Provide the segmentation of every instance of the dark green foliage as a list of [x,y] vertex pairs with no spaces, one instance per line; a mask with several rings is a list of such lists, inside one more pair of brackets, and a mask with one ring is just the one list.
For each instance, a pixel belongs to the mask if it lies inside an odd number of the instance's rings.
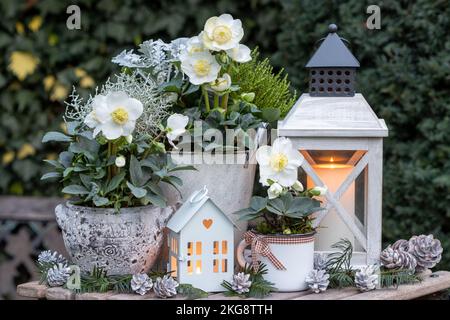
[[390,270],[382,269],[380,273],[380,283],[381,287],[397,287],[402,284],[411,284],[416,283],[421,281],[420,277],[406,270]]
[[240,65],[231,72],[231,76],[233,80],[238,82],[240,87],[239,92],[244,93],[254,92],[255,96],[254,104],[261,109],[275,108],[280,110],[282,118],[284,117],[296,101],[296,95],[291,92],[290,87],[290,83],[287,78],[287,74],[282,69],[277,72],[274,71],[268,58],[264,59],[260,58],[258,47],[252,51],[252,61]]
[[338,251],[329,254],[326,267],[327,271],[330,275],[329,282],[330,280],[329,288],[341,288],[345,287],[354,286],[354,281],[355,271],[352,267],[350,263],[353,251],[353,247],[351,242],[347,239],[342,239],[331,246],[334,249]]
[[178,295],[179,294],[187,297],[187,299],[195,299],[204,298],[208,296],[208,293],[198,288],[193,287],[191,284],[180,284],[177,288]]
[[251,297],[261,299],[271,294],[269,293],[276,290],[272,283],[264,279],[264,277],[267,273],[267,269],[265,264],[260,263],[259,267],[256,272],[251,265],[247,265],[239,271],[246,274],[250,274],[249,280],[251,281],[251,285],[248,293],[240,294],[234,291],[232,287],[232,283],[227,281],[223,281],[222,285],[226,290],[225,295],[230,296],[239,296],[247,298]]
[[[276,61],[278,65],[286,67],[290,79],[298,92],[307,92],[307,72],[304,67],[313,53],[315,42],[326,35],[328,24],[335,23],[339,26],[338,34],[350,41],[352,51],[362,65],[357,74],[357,91],[362,93],[379,117],[385,119],[390,131],[385,143],[383,213],[383,235],[386,243],[391,243],[400,238],[409,239],[412,235],[433,233],[441,241],[444,248],[443,258],[437,269],[448,269],[450,265],[450,97],[449,93],[450,83],[450,38],[447,33],[450,28],[450,7],[446,1],[411,0],[391,1],[368,1],[352,0],[342,1],[320,0],[307,0],[301,1],[283,0],[284,13],[283,30],[278,36],[279,51],[272,61]],[[369,30],[364,26],[367,18],[366,9],[369,4],[378,4],[381,10],[381,30]]]

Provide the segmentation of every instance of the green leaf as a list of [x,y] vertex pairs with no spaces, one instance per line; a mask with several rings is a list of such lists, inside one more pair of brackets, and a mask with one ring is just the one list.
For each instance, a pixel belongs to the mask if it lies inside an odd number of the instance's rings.
[[142,169],[139,160],[133,155],[131,155],[130,164],[130,178],[133,185],[139,187],[143,185],[146,181],[145,180],[144,182]]
[[126,183],[131,192],[135,197],[139,199],[145,197],[147,193],[147,190],[142,188],[137,187],[127,181]]
[[98,196],[94,196],[93,201],[95,205],[99,207],[102,206],[107,205],[109,202],[108,198]]
[[42,140],[42,143],[46,143],[51,141],[60,142],[70,142],[72,141],[72,137],[71,137],[59,132],[49,132],[45,134]]
[[166,200],[162,197],[158,195],[150,193],[147,193],[147,194],[145,197],[150,200],[151,203],[162,208],[165,208],[167,205]]
[[105,189],[105,193],[108,193],[114,190],[118,187],[125,177],[126,173],[124,172],[122,172],[112,178],[108,183]]
[[78,195],[89,194],[89,190],[88,190],[84,187],[80,185],[69,185],[62,189],[62,192],[68,194]]
[[250,203],[250,207],[256,212],[258,212],[266,208],[267,204],[267,198],[262,197],[258,196],[253,196]]
[[90,175],[82,174],[80,174],[80,179],[83,185],[87,188],[89,188],[91,186],[92,178]]
[[266,108],[262,110],[262,119],[267,122],[272,123],[278,120],[279,120],[281,113],[280,109],[276,108]]
[[45,173],[41,178],[41,180],[44,180],[54,178],[58,178],[62,177],[61,173],[59,172],[47,172],[49,173]]
[[71,166],[74,154],[72,152],[64,151],[59,154],[59,162],[66,168]]

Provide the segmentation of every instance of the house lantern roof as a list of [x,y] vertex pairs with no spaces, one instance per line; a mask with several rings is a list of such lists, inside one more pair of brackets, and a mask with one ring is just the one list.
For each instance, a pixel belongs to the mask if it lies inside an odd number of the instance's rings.
[[284,120],[278,122],[278,136],[295,137],[384,137],[388,136],[388,129],[383,119],[379,119],[361,93],[358,93],[351,97],[312,97],[306,93],[301,95]]
[[336,32],[338,27],[334,24],[329,24],[329,33],[306,65],[306,68],[338,67],[357,68],[360,66],[358,61],[350,51],[347,47],[343,41]]
[[189,222],[193,216],[197,213],[204,204],[209,201],[217,208],[217,211],[224,215],[231,224],[237,228],[234,222],[210,199],[207,194],[208,192],[205,185],[204,188],[194,192],[173,215],[167,224],[167,228],[177,233],[181,231]]

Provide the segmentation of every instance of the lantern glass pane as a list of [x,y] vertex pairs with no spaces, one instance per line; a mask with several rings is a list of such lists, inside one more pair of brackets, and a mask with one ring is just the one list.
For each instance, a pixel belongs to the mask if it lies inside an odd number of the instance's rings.
[[[341,206],[344,209],[339,212],[338,209],[330,205],[329,211],[319,212],[315,215],[319,222],[319,226],[315,244],[315,250],[320,251],[328,251],[332,250],[331,246],[342,238],[347,238],[352,242],[355,251],[362,251],[362,246],[356,239],[352,230],[344,222],[341,217],[344,214],[350,217],[353,225],[353,230],[356,228],[365,233],[366,192],[367,170],[363,169],[359,174],[355,174],[356,167],[366,152],[362,150],[301,150],[302,154],[314,172],[316,177],[320,179],[321,184],[312,176],[306,174],[305,170],[300,170],[299,175],[299,179],[307,189],[317,186],[325,185],[330,193]],[[328,204],[329,200],[324,196],[319,198],[323,201],[324,205]]]
[[178,276],[177,275],[177,258],[175,256],[171,256],[171,275],[174,277]]

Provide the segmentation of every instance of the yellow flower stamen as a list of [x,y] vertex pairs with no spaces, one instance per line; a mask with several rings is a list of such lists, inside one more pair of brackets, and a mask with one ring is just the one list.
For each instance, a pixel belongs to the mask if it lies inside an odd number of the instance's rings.
[[211,67],[211,66],[208,60],[201,59],[199,60],[198,60],[194,63],[193,68],[195,73],[200,76],[205,76],[209,74]]
[[232,32],[231,32],[230,28],[229,28],[225,26],[219,26],[215,28],[213,32],[213,40],[220,44],[223,44],[231,40],[232,36]]
[[277,172],[279,172],[283,170],[287,165],[288,163],[288,158],[285,154],[279,153],[274,155],[270,158],[270,165],[273,170]]
[[113,121],[118,124],[121,125],[125,124],[128,120],[129,116],[127,110],[120,106],[116,108],[111,114]]

